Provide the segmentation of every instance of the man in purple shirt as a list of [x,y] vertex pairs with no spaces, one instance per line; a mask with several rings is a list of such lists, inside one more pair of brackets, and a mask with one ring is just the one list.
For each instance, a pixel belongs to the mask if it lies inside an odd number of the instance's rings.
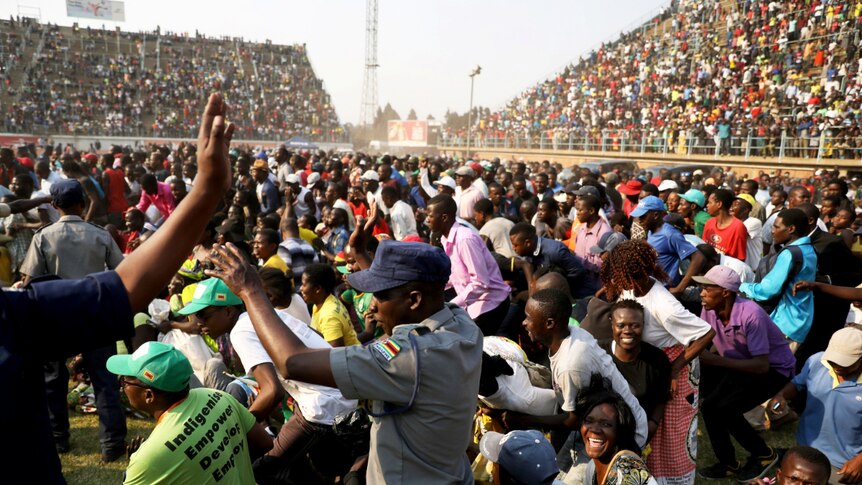
[[602,205],[598,197],[591,195],[586,195],[577,201],[578,208],[577,217],[580,223],[575,236],[575,245],[574,254],[581,258],[585,271],[585,279],[590,287],[602,287],[599,277],[599,273],[602,261],[601,256],[590,251],[593,246],[597,246],[602,236],[612,231],[611,227],[599,214]]
[[[718,463],[698,470],[698,476],[709,479],[736,477],[739,482],[743,483],[763,477],[778,460],[778,455],[763,440],[746,420],[743,414],[771,397],[789,381],[795,369],[795,359],[782,332],[758,304],[739,295],[740,276],[728,267],[715,266],[702,277],[696,276],[692,279],[701,285],[702,317],[715,331],[712,351],[701,353],[701,389],[703,400],[701,411]],[[751,454],[744,465],[738,462],[730,435]]]
[[450,302],[464,308],[485,335],[494,335],[508,312],[510,287],[503,281],[499,267],[479,234],[456,222],[457,205],[451,195],[439,194],[430,200],[428,204],[426,222],[433,233],[441,235],[441,243],[444,251],[451,261],[451,272],[447,288],[455,289],[456,295]]
[[169,184],[157,181],[156,177],[152,174],[143,174],[140,180],[142,192],[137,208],[145,214],[150,205],[154,205],[158,210],[162,217],[161,223],[164,223],[175,209],[176,204]]

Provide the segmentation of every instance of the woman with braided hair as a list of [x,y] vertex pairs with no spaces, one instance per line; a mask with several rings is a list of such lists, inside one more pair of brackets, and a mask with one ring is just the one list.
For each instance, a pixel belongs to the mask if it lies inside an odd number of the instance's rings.
[[634,240],[621,243],[609,253],[601,268],[600,274],[608,299],[627,298],[639,302],[645,309],[642,341],[662,349],[672,363],[671,400],[667,403],[664,416],[650,444],[652,450],[648,457],[648,464],[659,484],[673,484],[694,483],[696,463],[696,454],[699,364],[696,358],[711,343],[714,333],[709,324],[689,312],[663,285],[668,279],[659,262],[657,252],[646,241]]

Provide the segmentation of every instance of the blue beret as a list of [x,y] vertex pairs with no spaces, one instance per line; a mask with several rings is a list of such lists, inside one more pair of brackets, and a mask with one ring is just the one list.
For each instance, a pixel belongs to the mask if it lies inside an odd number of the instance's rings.
[[379,245],[370,268],[365,270],[353,273],[348,276],[348,281],[353,288],[361,292],[372,293],[391,289],[412,282],[447,282],[451,272],[451,263],[449,257],[439,248],[425,243],[384,240]]
[[65,179],[51,185],[50,191],[54,204],[60,208],[67,208],[84,202],[84,190],[80,182],[75,179]]

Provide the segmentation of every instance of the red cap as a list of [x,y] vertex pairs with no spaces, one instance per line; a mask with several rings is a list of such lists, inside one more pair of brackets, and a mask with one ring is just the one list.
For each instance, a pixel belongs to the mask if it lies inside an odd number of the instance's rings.
[[643,184],[638,180],[630,180],[625,183],[619,186],[618,191],[626,195],[630,196],[639,195]]

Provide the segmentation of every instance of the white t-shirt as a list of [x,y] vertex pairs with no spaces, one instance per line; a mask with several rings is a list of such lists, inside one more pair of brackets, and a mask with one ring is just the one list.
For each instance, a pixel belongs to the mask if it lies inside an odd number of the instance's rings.
[[553,414],[557,404],[555,390],[536,387],[532,385],[529,375],[525,367],[525,357],[521,348],[511,340],[502,337],[490,336],[483,339],[483,350],[487,355],[503,357],[513,371],[513,375],[502,375],[495,377],[499,388],[493,395],[485,396],[480,394],[480,398],[493,408],[509,410],[541,416]]
[[749,217],[743,221],[748,233],[748,237],[746,254],[747,256],[745,262],[752,268],[756,269],[762,257],[761,255],[763,251],[762,232],[763,223],[758,219],[753,217]]
[[693,341],[707,334],[711,328],[709,324],[689,311],[660,283],[654,280],[652,288],[643,297],[635,297],[631,290],[622,291],[621,298],[633,299],[645,307],[645,323],[642,337],[643,341],[661,349],[681,344],[686,346]]
[[[357,407],[357,401],[345,399],[339,389],[292,380],[281,379],[283,385],[299,406],[305,419],[311,422],[330,426],[338,414],[349,411]],[[230,340],[245,369],[250,372],[255,366],[273,362],[264,348],[255,331],[247,313],[242,313],[230,334]],[[280,310],[275,311],[284,323],[307,347],[317,349],[332,348],[329,344],[306,324],[294,318],[287,312]]]
[[[55,207],[50,203],[44,203],[35,208],[28,211],[28,217],[35,220],[39,220],[38,211],[43,210],[47,211],[48,216],[51,223],[57,222],[61,216]],[[31,195],[31,199],[35,199],[43,197],[47,197],[49,193],[41,191],[34,191]]]
[[644,411],[632,393],[629,384],[618,370],[610,355],[601,348],[593,336],[579,327],[569,327],[570,334],[562,343],[556,354],[550,356],[554,390],[557,396],[557,402],[563,411],[568,412],[574,411],[579,391],[589,386],[592,374],[597,373],[610,380],[614,391],[620,395],[630,407],[637,422],[636,437],[638,443],[642,448],[646,443],[648,434],[647,419]]
[[308,325],[311,323],[311,316],[309,313],[307,304],[298,293],[294,293],[291,300],[291,304],[288,308],[281,310]]
[[395,240],[400,241],[409,235],[418,236],[415,218],[411,206],[399,199],[389,211],[391,226]]
[[753,269],[747,264],[737,259],[723,254],[719,254],[720,259],[719,263],[721,266],[725,266],[731,269],[739,275],[741,283],[750,282],[755,282],[755,275]]

